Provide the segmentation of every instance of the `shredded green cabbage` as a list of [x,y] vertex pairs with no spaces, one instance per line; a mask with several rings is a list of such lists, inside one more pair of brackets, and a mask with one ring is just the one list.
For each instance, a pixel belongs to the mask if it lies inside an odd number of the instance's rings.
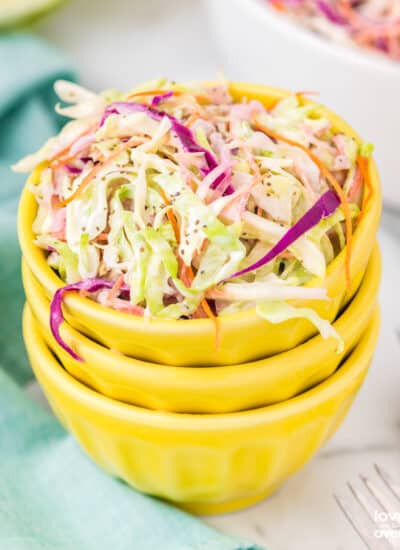
[[299,307],[297,308],[285,302],[263,302],[265,303],[258,304],[256,308],[258,314],[271,323],[277,324],[287,321],[287,320],[299,318],[306,319],[314,325],[324,339],[333,338],[337,341],[337,353],[342,353],[344,349],[344,343],[341,337],[328,321],[322,319],[312,308]]
[[[294,94],[282,99],[270,111],[257,101],[234,102],[224,84],[204,88],[174,83],[163,79],[145,83],[126,94],[112,89],[97,95],[75,84],[59,81],[55,87],[60,99],[69,104],[56,110],[73,120],[36,153],[20,161],[14,169],[21,171],[40,170],[39,183],[31,187],[38,204],[37,216],[33,226],[37,245],[46,250],[49,264],[68,285],[91,277],[108,282],[93,298],[110,307],[152,317],[174,319],[222,315],[255,307],[259,315],[274,323],[298,316],[310,320],[324,337],[337,337],[330,324],[308,308],[294,308],[287,300],[327,300],[325,289],[304,286],[314,277],[324,278],[327,266],[346,245],[343,209],[336,206],[302,229],[285,249],[264,264],[252,268],[304,218],[311,219],[314,206],[330,194],[329,184],[307,150],[323,162],[351,198],[353,188],[359,185],[358,156],[370,156],[373,146],[358,143],[351,137],[336,132],[317,106]],[[359,212],[357,201],[349,199],[349,209],[355,226]],[[283,137],[275,140],[259,128],[259,124]],[[285,139],[294,141],[304,148],[287,143]]]

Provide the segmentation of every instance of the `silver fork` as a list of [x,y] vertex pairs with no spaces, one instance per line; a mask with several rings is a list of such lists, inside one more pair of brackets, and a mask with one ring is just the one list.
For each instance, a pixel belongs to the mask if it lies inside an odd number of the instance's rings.
[[400,550],[400,483],[393,480],[389,474],[377,465],[374,465],[374,473],[372,478],[361,474],[358,480],[352,483],[348,482],[346,494],[334,494],[334,498],[347,519],[358,534],[369,550],[386,550],[393,549]]

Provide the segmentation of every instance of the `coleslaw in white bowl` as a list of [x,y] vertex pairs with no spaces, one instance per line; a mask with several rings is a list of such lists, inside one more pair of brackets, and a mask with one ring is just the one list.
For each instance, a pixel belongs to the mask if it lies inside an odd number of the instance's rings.
[[319,93],[321,102],[329,105],[359,130],[361,134],[374,143],[376,158],[383,182],[383,198],[386,206],[400,208],[400,188],[397,183],[398,162],[396,145],[400,123],[400,112],[398,108],[398,98],[400,94],[400,63],[369,49],[358,48],[348,44],[338,43],[317,34],[299,22],[279,13],[264,0],[205,0],[221,54],[221,65],[227,77],[246,81],[260,79],[260,75],[276,85],[293,91],[310,90]]

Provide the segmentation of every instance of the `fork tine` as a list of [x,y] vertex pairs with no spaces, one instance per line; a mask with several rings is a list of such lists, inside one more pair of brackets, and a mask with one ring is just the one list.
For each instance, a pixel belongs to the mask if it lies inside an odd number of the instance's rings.
[[[374,507],[370,499],[367,498],[366,494],[359,490],[352,484],[349,482],[347,482],[347,486],[353,495],[356,500],[367,514],[374,524],[376,521],[375,514],[376,510],[376,507]],[[379,527],[383,527],[380,524]]]
[[[387,512],[381,504],[369,490],[358,490],[355,486],[348,482],[347,485],[356,500],[364,511],[368,516],[375,527],[381,531],[384,531],[388,529],[387,522],[380,520],[379,516],[376,514],[377,510],[377,504],[380,508],[380,511]],[[392,540],[385,540],[384,544],[385,548],[391,547],[389,548],[400,550],[399,541],[398,539]],[[360,476],[361,481],[364,481],[362,476]],[[374,533],[374,538],[377,538]],[[372,527],[370,527],[370,528],[372,532]]]
[[334,494],[334,497],[339,507],[347,519],[359,536],[369,550],[387,550],[388,547],[386,541],[383,539],[378,539],[374,537],[372,531],[366,527],[366,525],[360,520],[360,516],[353,513],[351,505],[344,498]]
[[374,484],[370,480],[368,477],[360,475],[360,478],[370,493],[375,499],[386,513],[392,514],[393,518],[391,521],[400,525],[399,521],[396,517],[398,513],[398,509],[393,506],[393,505],[383,492]]
[[396,498],[400,501],[400,484],[394,482],[390,475],[384,470],[379,466],[376,463],[374,466],[377,473],[382,480]]

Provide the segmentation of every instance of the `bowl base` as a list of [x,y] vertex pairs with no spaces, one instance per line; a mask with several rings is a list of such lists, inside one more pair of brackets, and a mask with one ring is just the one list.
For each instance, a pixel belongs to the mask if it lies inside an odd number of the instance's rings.
[[282,483],[278,483],[268,489],[268,490],[258,494],[221,502],[195,502],[179,503],[175,502],[173,503],[185,511],[197,515],[215,515],[229,513],[238,511],[252,506],[263,500],[273,494],[279,487]]

